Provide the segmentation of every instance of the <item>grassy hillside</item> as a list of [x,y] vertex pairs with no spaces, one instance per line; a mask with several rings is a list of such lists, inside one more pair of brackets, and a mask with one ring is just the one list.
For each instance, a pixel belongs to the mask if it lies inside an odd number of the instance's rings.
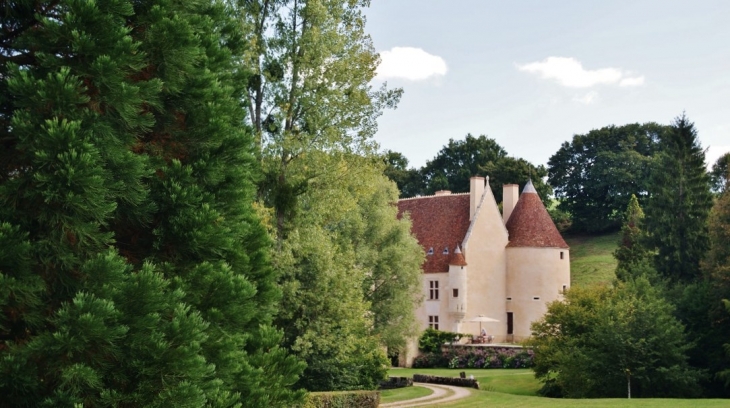
[[616,248],[620,236],[619,232],[601,235],[565,235],[564,237],[570,248],[572,286],[582,286],[596,283],[609,282],[613,280],[615,276],[615,270],[617,263],[612,254]]

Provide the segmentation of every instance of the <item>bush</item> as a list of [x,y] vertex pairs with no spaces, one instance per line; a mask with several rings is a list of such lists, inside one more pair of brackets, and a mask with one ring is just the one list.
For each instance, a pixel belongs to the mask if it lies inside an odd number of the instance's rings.
[[305,401],[301,408],[378,408],[380,401],[380,393],[376,391],[343,391],[339,392],[324,392],[310,393],[306,396]]
[[465,337],[471,337],[471,335],[445,331],[441,331],[427,328],[419,339],[419,349],[423,352],[431,352],[435,353],[440,351],[442,346],[446,343],[457,341]]
[[457,347],[453,347],[448,350],[436,352],[423,353],[414,359],[413,368],[529,368],[533,366],[533,357],[534,353],[531,349],[499,347],[483,347],[477,348]]
[[468,378],[446,377],[417,374],[413,374],[413,379],[415,382],[445,385],[472,388],[479,389],[479,384],[477,380]]
[[380,382],[379,389],[383,390],[384,389],[390,389],[403,388],[413,386],[413,379],[409,377],[394,377],[392,376],[387,379]]

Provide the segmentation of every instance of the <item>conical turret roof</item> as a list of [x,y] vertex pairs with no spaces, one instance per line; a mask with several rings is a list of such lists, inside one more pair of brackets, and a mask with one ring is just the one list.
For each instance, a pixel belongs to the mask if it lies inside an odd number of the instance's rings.
[[467,266],[467,264],[465,258],[462,253],[458,244],[457,244],[456,248],[451,256],[451,257],[449,261],[449,265],[462,266]]
[[568,246],[555,226],[551,218],[539,197],[531,181],[528,181],[522,192],[516,205],[506,225],[509,235],[509,243],[506,247],[539,247],[568,248]]

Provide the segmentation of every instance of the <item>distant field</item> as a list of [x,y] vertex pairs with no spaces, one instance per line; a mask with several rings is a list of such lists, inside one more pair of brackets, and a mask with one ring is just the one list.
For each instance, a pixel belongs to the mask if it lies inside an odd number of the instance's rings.
[[570,248],[572,286],[583,286],[598,283],[609,282],[613,280],[615,276],[615,270],[617,263],[613,256],[613,252],[617,248],[617,244],[619,240],[620,232],[601,235],[565,235],[564,237]]

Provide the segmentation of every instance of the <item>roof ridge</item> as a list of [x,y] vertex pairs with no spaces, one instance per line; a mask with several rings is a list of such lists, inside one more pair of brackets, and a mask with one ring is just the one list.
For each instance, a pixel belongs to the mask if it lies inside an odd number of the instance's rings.
[[468,195],[471,193],[467,192],[463,192],[465,193],[454,193],[443,195],[430,195],[418,196],[405,198],[401,198],[397,201],[403,201],[420,199],[438,197],[444,197],[457,196]]

